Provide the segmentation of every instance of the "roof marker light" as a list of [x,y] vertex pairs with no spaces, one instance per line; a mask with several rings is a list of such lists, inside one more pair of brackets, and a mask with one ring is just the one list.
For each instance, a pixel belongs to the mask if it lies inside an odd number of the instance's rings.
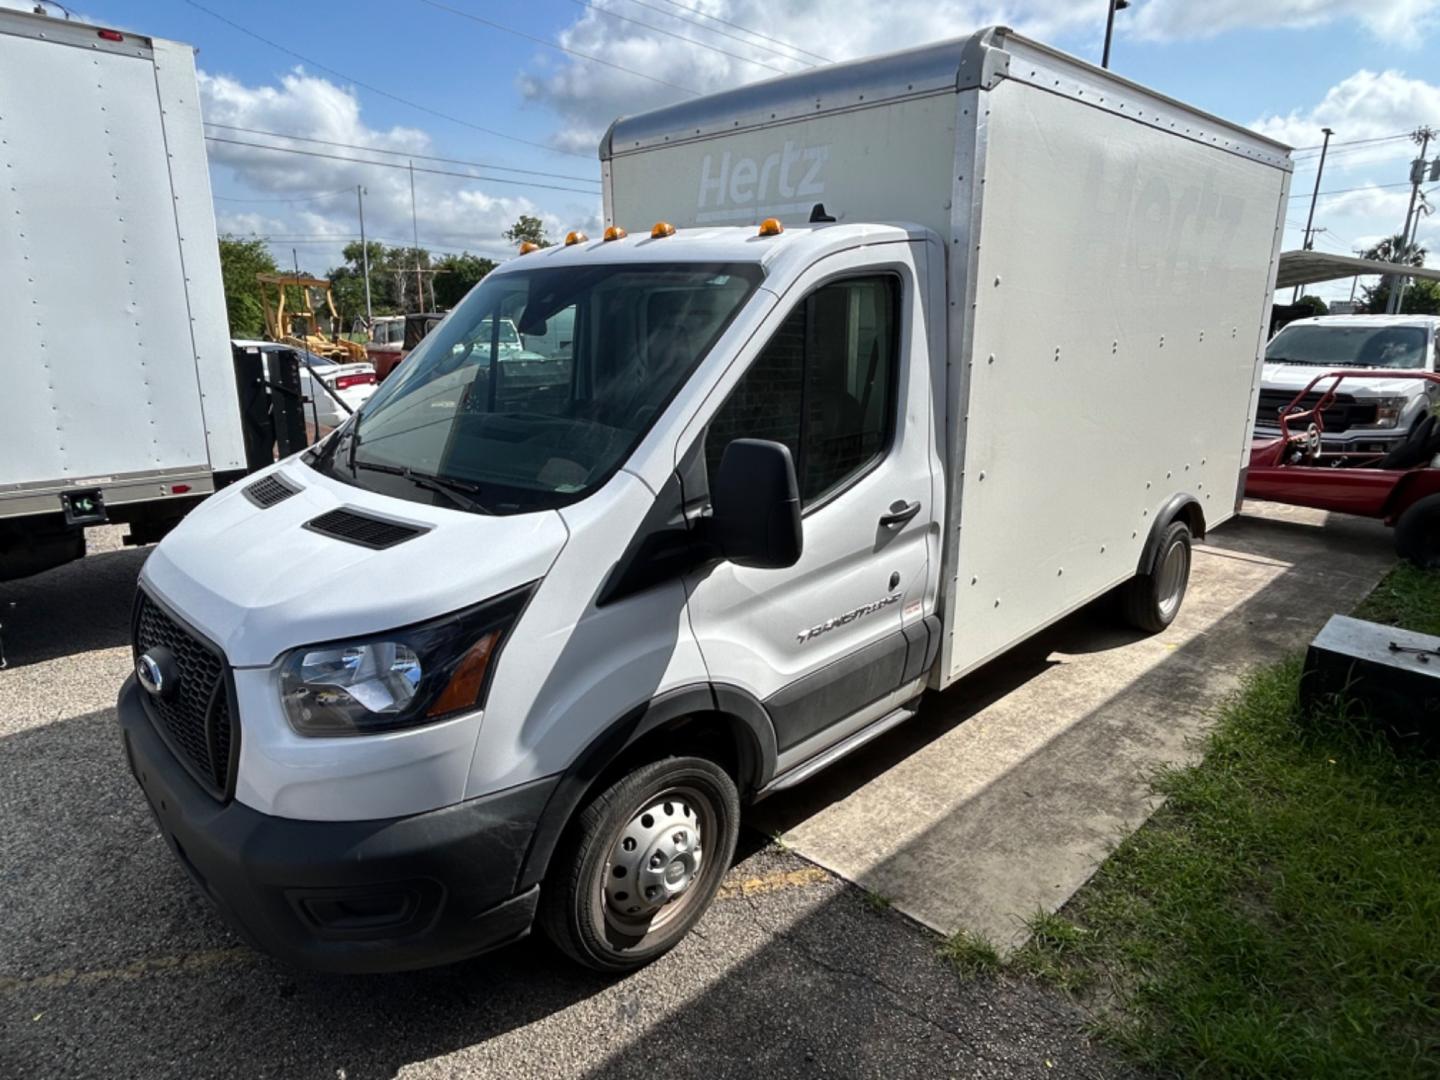
[[758,235],[764,237],[778,235],[784,231],[783,226],[779,220],[772,217],[764,220],[760,225]]
[[656,239],[673,236],[676,231],[673,225],[667,222],[661,221],[655,223],[651,230],[650,234],[652,239]]
[[121,32],[113,30],[102,29],[97,31],[97,36],[102,39],[113,42],[123,42],[124,36]]
[[519,248],[519,254],[524,255],[540,249],[540,245],[530,241],[523,241]]
[[607,242],[626,238],[629,233],[622,227],[613,225],[606,228],[603,235],[603,240]]
[[565,246],[571,246],[588,241],[588,237],[583,231],[575,230],[569,232],[565,239]]

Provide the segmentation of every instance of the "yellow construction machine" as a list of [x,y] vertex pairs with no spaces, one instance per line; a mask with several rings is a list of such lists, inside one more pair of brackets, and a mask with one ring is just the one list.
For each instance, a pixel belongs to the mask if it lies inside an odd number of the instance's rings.
[[[334,304],[331,283],[325,279],[283,274],[263,273],[258,275],[267,338],[307,350],[314,354],[336,362],[363,362],[367,359],[364,345],[342,337],[339,332],[340,320]],[[300,302],[293,310],[286,308],[293,291],[298,293]],[[323,310],[317,310],[317,305],[323,305]]]

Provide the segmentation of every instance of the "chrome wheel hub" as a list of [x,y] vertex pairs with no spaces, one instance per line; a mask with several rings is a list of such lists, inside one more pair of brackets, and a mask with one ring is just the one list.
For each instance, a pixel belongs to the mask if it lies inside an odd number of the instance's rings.
[[634,815],[613,847],[607,865],[604,891],[607,909],[627,920],[647,920],[664,907],[683,896],[699,876],[702,863],[702,837],[700,819],[695,808],[685,796],[673,793],[663,795]]
[[1178,608],[1188,576],[1188,550],[1182,542],[1176,540],[1166,552],[1160,568],[1158,593],[1161,612],[1168,618]]

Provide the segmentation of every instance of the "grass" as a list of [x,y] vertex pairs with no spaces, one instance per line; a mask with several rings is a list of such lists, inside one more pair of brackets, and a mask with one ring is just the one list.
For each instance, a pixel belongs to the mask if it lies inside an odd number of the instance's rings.
[[[1301,663],[1296,659],[1255,672],[1220,717],[1200,765],[1160,775],[1155,784],[1167,801],[1147,825],[1127,839],[1059,915],[1036,916],[1031,941],[1011,963],[1062,987],[1091,1009],[1099,1031],[1141,1063],[1169,1071],[1226,1076],[1440,1076],[1440,760],[1412,748],[1398,749],[1343,713],[1301,718],[1295,704]],[[1440,574],[1401,567],[1388,576],[1356,614],[1424,631],[1440,632]]]
[[999,972],[1003,963],[997,951],[991,943],[982,936],[962,930],[943,942],[940,949],[941,954],[963,978],[970,979]]

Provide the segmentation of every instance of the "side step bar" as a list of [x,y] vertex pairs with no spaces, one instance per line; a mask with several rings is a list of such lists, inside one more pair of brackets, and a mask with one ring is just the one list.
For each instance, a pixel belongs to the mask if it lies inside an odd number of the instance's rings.
[[802,783],[831,764],[915,715],[919,707],[919,697],[882,716],[834,745],[776,777],[753,797],[758,801],[778,792],[790,789]]

